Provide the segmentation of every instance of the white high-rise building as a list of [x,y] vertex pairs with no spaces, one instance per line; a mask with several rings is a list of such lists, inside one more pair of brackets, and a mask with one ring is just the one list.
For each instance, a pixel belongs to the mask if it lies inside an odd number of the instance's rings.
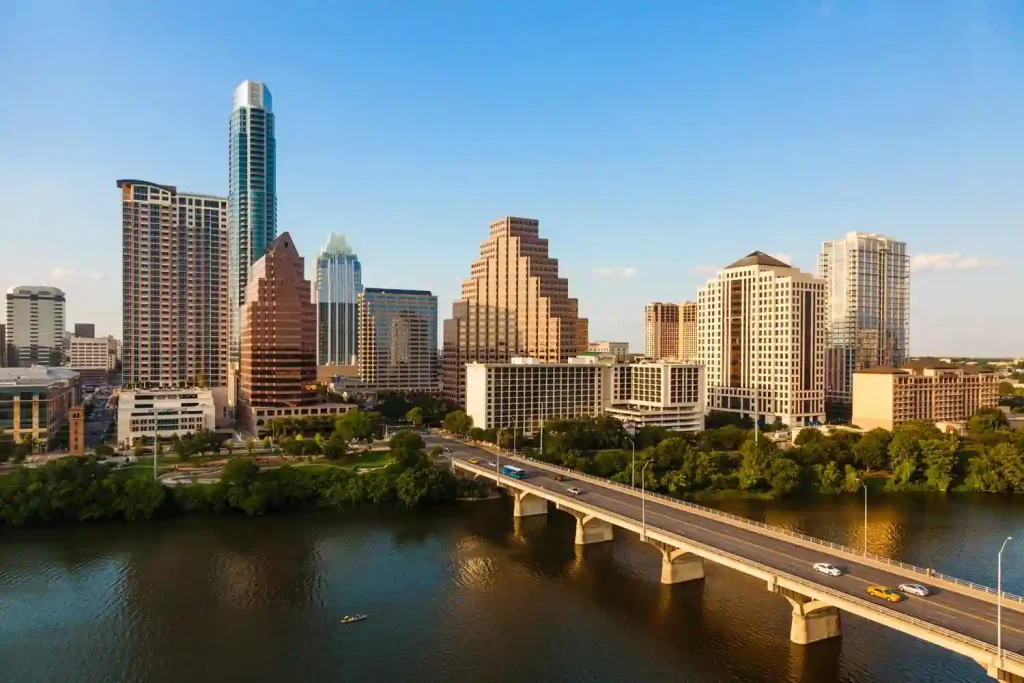
[[353,365],[357,363],[358,321],[358,310],[359,296],[363,291],[360,262],[343,235],[332,233],[317,256],[314,286],[314,300],[317,318],[317,365]]
[[825,282],[762,252],[755,252],[720,271],[698,291],[698,356],[706,371],[708,410],[734,412],[767,422],[779,420],[792,427],[824,422]]
[[849,407],[852,397],[852,378],[854,372],[879,366],[898,367],[906,361],[909,353],[909,292],[910,270],[905,243],[878,234],[850,232],[845,237],[823,243],[818,266],[819,276],[826,281],[826,307],[828,344],[826,354],[826,401]]
[[8,364],[15,367],[28,367],[33,365],[60,366],[64,360],[65,306],[65,293],[56,287],[42,286],[17,286],[9,289],[6,295],[7,313],[6,336],[9,353]]

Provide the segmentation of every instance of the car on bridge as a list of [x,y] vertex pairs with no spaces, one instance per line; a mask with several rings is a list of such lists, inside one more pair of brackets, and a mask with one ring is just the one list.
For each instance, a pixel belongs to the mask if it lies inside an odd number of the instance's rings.
[[834,565],[824,562],[820,562],[813,565],[813,569],[818,572],[831,576],[842,576],[842,570]]
[[572,496],[577,496],[583,493],[583,491],[576,487],[567,487],[567,493]]
[[479,465],[480,464],[480,460],[476,458],[469,458],[468,461],[471,464],[475,465]]
[[926,597],[930,595],[930,590],[924,585],[913,583],[905,583],[898,586],[898,587],[901,592],[918,597]]
[[899,602],[903,599],[898,593],[886,587],[878,585],[871,585],[867,587],[866,591],[870,596],[890,602]]

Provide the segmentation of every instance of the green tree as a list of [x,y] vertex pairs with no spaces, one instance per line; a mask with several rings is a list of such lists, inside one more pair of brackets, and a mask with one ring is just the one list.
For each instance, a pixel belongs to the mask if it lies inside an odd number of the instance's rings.
[[425,443],[420,434],[410,430],[400,430],[391,437],[389,444],[392,451],[400,455],[398,456],[418,453],[424,449]]
[[830,493],[839,491],[842,487],[842,475],[836,462],[830,462],[824,465],[820,464],[814,466],[814,470],[818,481],[818,485],[821,492]]
[[357,408],[346,412],[336,420],[334,433],[347,442],[356,441],[371,442],[382,430],[383,422],[379,413],[366,412]]
[[125,481],[117,506],[119,510],[127,520],[133,520],[150,519],[154,517],[166,499],[166,489],[162,484],[147,478],[134,477]]
[[133,445],[133,452],[136,457],[141,457],[146,452],[146,447],[143,438],[136,438]]
[[104,458],[108,457],[114,453],[114,449],[107,444],[101,443],[96,446],[94,450],[96,456],[100,458]]
[[868,471],[877,470],[884,467],[887,459],[887,450],[892,436],[887,430],[880,428],[875,428],[863,435],[853,447],[854,460]]
[[796,487],[799,482],[800,472],[800,466],[791,459],[780,454],[772,460],[769,471],[768,481],[774,494],[785,495],[791,492]]
[[261,444],[263,449],[270,451],[272,444],[270,436],[265,436],[262,440]]
[[1008,425],[1007,419],[1001,410],[997,408],[987,407],[979,410],[977,414],[970,418],[968,425],[968,429],[971,434],[978,435],[983,435],[992,433],[1001,429],[1005,429]]
[[443,422],[443,427],[449,431],[460,435],[465,436],[473,426],[472,418],[467,415],[463,410],[456,410],[449,413],[445,418]]
[[777,454],[777,447],[762,435],[756,442],[752,436],[741,446],[741,462],[738,474],[740,487],[746,490],[763,487],[772,475],[772,464]]
[[255,441],[251,438],[247,438],[245,441],[245,450],[250,457],[253,453],[255,448]]
[[346,442],[340,438],[333,436],[325,442],[322,448],[322,452],[326,459],[334,461],[343,457],[347,452],[348,447]]
[[937,439],[932,439],[922,442],[921,447],[922,458],[925,469],[925,479],[929,486],[943,492],[947,491],[952,481],[952,474],[956,461],[956,454],[958,442],[955,436]]
[[418,428],[422,426],[424,422],[424,415],[422,407],[417,406],[408,411],[405,416],[408,421],[413,425]]
[[968,487],[977,491],[1000,492],[1024,491],[1024,458],[1016,445],[1006,442],[986,448],[968,462],[968,474],[965,482]]

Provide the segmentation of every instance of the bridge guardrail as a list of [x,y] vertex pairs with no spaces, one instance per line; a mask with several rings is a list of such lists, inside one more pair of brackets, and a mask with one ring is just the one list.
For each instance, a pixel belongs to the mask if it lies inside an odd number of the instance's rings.
[[[994,596],[998,596],[998,591],[991,587],[962,579],[936,571],[871,553],[866,553],[841,544],[834,543],[792,530],[756,521],[751,519],[659,493],[648,491],[644,494],[653,498],[658,498],[714,516],[725,518],[751,526],[794,538],[826,548],[858,556],[921,575],[923,579],[937,579]],[[508,454],[504,456],[531,462],[568,473],[575,476],[615,487],[635,494],[638,489],[612,480],[580,472],[569,468],[533,458]],[[1024,597],[1003,591],[1002,600],[1018,603],[1024,607]]]
[[[803,578],[764,564],[680,535],[652,524],[647,524],[648,533],[654,531],[660,535],[676,539],[685,546],[698,547],[711,554],[727,557],[733,561],[788,580],[815,591],[856,604],[869,610],[883,614],[893,619],[910,624],[946,638],[980,649],[998,657],[999,651],[996,646],[938,625],[875,603],[862,598]],[[576,498],[572,498],[541,488],[545,494],[558,496],[578,506],[591,508],[603,515],[635,525],[637,521],[608,510],[597,508]],[[515,456],[517,459],[538,463],[595,480],[608,481],[599,477],[579,473],[574,470],[534,459]],[[1002,655],[1005,660],[1010,660],[1024,668],[1024,655],[1003,648]],[[527,489],[538,488],[520,480],[512,480],[513,484]],[[630,491],[631,487],[612,482]],[[678,501],[662,495],[674,502]],[[826,541],[821,542],[834,545]],[[478,465],[482,469],[488,469]]]

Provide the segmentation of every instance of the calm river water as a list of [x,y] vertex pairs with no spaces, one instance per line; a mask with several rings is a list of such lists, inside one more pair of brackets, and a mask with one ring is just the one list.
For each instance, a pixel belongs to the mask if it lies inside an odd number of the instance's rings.
[[[573,544],[574,520],[560,512],[514,524],[508,501],[496,500],[428,510],[285,515],[267,518],[192,519],[130,524],[92,524],[41,529],[0,529],[0,680],[5,683],[146,681],[150,683],[320,681],[590,681],[595,682],[690,681],[988,681],[981,668],[963,658],[845,614],[842,638],[805,648],[788,643],[788,604],[755,580],[708,563],[706,581],[667,588],[658,583],[660,555],[622,532],[613,543],[579,550]],[[869,539],[871,550],[994,585],[996,551],[1006,534],[1022,539],[1004,558],[1005,589],[1024,593],[1024,500],[972,496],[940,497],[879,495],[870,508]],[[731,511],[853,545],[860,544],[863,510],[853,497],[796,503],[742,502],[718,504]],[[370,619],[354,625],[339,625],[341,615],[368,612]]]

